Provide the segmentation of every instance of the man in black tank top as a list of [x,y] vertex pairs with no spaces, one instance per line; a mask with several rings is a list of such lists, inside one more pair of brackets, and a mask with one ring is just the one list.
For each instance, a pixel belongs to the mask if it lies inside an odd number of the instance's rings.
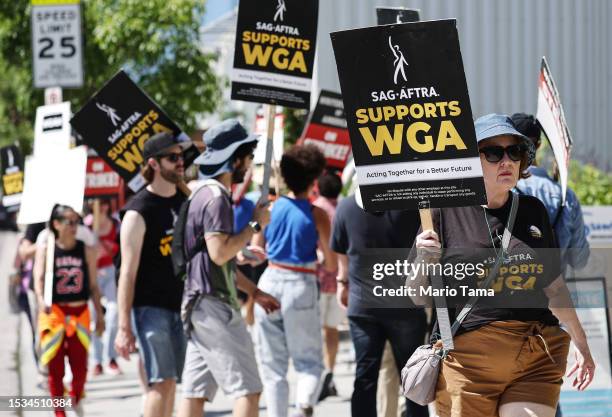
[[[177,189],[177,184],[183,179],[184,171],[183,150],[191,143],[177,140],[172,134],[164,132],[153,136],[145,144],[143,152],[144,166],[142,173],[148,185],[134,196],[122,210],[122,224],[120,233],[121,249],[121,263],[118,287],[118,298],[119,328],[115,343],[117,353],[127,359],[130,353],[135,352],[135,333],[138,338],[140,350],[150,389],[147,394],[144,410],[144,417],[168,417],[172,415],[176,382],[180,381],[184,361],[186,345],[180,318],[180,306],[183,286],[181,281],[174,276],[171,258],[171,247],[174,226],[180,207],[186,196]],[[135,327],[133,330],[130,318],[132,310]]]

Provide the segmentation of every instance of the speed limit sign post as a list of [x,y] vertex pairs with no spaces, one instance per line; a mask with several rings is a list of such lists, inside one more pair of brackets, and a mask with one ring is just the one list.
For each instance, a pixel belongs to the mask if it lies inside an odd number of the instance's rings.
[[39,88],[55,87],[72,88],[81,87],[83,83],[83,65],[81,9],[79,0],[32,0],[32,15],[31,13],[34,87]]

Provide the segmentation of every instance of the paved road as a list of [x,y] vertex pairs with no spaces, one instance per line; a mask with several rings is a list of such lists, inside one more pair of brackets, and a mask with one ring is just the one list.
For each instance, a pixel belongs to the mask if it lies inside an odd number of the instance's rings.
[[[31,353],[31,337],[29,325],[24,315],[20,316],[9,314],[7,303],[7,279],[16,249],[17,235],[13,233],[0,232],[0,313],[3,318],[0,323],[0,395],[46,395],[46,381],[39,375]],[[130,361],[118,361],[125,373],[119,376],[104,375],[97,377],[89,377],[86,387],[86,396],[84,404],[85,414],[92,417],[132,417],[140,415],[141,403],[141,389],[138,381],[137,364],[137,356],[133,355]],[[350,396],[352,392],[354,369],[354,353],[346,331],[343,331],[335,373],[335,380],[339,395],[327,399],[318,405],[314,414],[318,416],[350,417]],[[213,403],[206,406],[206,416],[213,417],[231,416],[232,401],[220,391]],[[47,417],[53,414],[49,412],[25,412],[21,415],[0,412],[0,415],[9,415],[25,417]],[[292,399],[296,380],[295,374],[290,367],[289,379]],[[260,404],[262,417],[266,416],[264,398]],[[177,395],[177,403],[180,399],[180,386]],[[67,375],[65,383],[69,384],[70,375]]]
[[[87,416],[95,417],[99,416],[126,417],[138,416],[140,412],[141,400],[141,391],[138,380],[137,369],[137,356],[133,355],[130,361],[118,361],[125,374],[118,376],[104,375],[97,377],[89,377],[86,387],[86,396],[84,407]],[[350,397],[352,390],[354,367],[352,359],[352,349],[348,341],[344,341],[341,346],[335,378],[340,396],[330,398],[321,403],[315,412],[319,416],[325,416],[346,417],[350,416]],[[24,394],[33,395],[46,395],[36,385],[39,377],[28,350],[29,337],[22,337],[22,348],[20,354],[27,358],[21,368],[23,376],[25,389]],[[220,392],[214,402],[206,406],[206,416],[213,417],[220,417],[231,416],[232,401]],[[24,417],[47,417],[45,413],[37,412],[24,413]],[[292,392],[295,387],[295,375],[291,370],[289,378]],[[266,416],[265,409],[265,402],[262,398],[260,416]],[[24,320],[21,326],[22,335],[27,333],[27,325]],[[176,401],[180,400],[179,393]]]
[[[24,315],[10,315],[7,301],[8,275],[11,270],[17,244],[18,235],[10,232],[0,232],[0,313],[3,318],[0,323],[0,395],[47,395],[43,378],[39,375],[31,353],[31,336],[28,322]],[[86,396],[84,407],[87,416],[133,417],[140,415],[141,399],[141,389],[138,381],[137,366],[137,357],[133,356],[131,361],[119,361],[125,375],[117,376],[104,375],[94,378],[90,376],[86,386]],[[352,346],[345,339],[341,345],[336,372],[336,381],[340,396],[327,399],[317,409],[317,415],[342,417],[350,415],[350,396],[352,389],[354,370]],[[232,401],[220,392],[214,402],[206,407],[208,417],[231,416]],[[23,412],[22,417],[45,417],[53,415],[48,412]],[[295,386],[295,375],[292,371],[289,376],[292,392]],[[265,402],[262,398],[260,415],[265,416]],[[0,415],[20,415],[16,413],[0,412]],[[176,399],[180,401],[180,393]],[[70,376],[65,379],[67,384]]]

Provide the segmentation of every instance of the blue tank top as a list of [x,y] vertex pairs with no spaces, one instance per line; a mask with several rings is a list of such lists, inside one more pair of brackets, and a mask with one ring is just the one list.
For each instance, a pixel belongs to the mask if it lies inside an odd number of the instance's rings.
[[265,230],[265,236],[268,247],[268,258],[274,262],[296,264],[301,264],[316,261],[316,252],[318,236],[310,202],[305,199],[293,199],[283,196],[275,202],[271,212],[271,220]]

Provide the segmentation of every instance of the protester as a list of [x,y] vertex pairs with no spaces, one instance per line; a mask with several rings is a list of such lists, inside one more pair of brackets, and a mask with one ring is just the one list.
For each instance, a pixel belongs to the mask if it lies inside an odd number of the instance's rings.
[[[87,376],[90,316],[87,299],[92,299],[96,313],[96,323],[95,330],[99,335],[105,330],[96,275],[95,252],[76,239],[76,230],[80,220],[78,215],[71,207],[63,205],[54,205],[48,225],[55,238],[53,265],[52,303],[49,307],[45,302],[45,273],[47,266],[47,249],[45,244],[37,247],[34,269],[35,287],[40,311],[39,322],[40,339],[42,348],[41,355],[41,363],[48,366],[49,395],[56,397],[64,397],[65,356],[70,364],[72,376],[72,386],[70,394],[78,414],[82,415],[81,401]],[[66,416],[63,406],[55,409],[55,416]]]
[[[576,347],[576,362],[568,375],[576,374],[574,385],[580,390],[586,388],[593,378],[595,366],[581,325],[571,304],[562,276],[558,251],[540,249],[557,247],[546,209],[538,199],[520,195],[516,217],[503,267],[499,269],[500,278],[495,301],[479,301],[462,323],[454,341],[454,348],[443,362],[437,385],[436,406],[439,417],[483,415],[553,417],[555,411],[566,366],[570,337]],[[462,248],[460,254],[468,256],[465,248],[485,248],[486,252],[499,246],[509,217],[512,191],[520,177],[524,178],[535,153],[531,141],[516,130],[510,117],[492,114],[478,118],[475,125],[488,203],[483,207],[478,206],[441,209],[436,219],[440,235],[429,229],[417,235],[416,247],[420,249],[420,257],[434,258],[439,255],[423,254],[423,249],[444,247],[447,254],[451,248]],[[516,299],[531,301],[521,309],[499,303],[512,301],[513,294]],[[457,287],[459,281],[450,276],[444,284]],[[449,314],[452,323],[458,310],[450,307]],[[423,286],[424,275],[414,280]],[[569,335],[559,327],[559,321],[565,326]],[[449,259],[444,257],[438,261],[444,265]],[[511,270],[511,279],[506,276]]]
[[[326,270],[324,266],[325,258],[317,264],[317,276],[320,287],[320,295],[321,321],[323,329],[325,371],[319,401],[329,396],[337,396],[337,390],[333,379],[333,375],[340,338],[338,327],[346,316],[344,311],[337,302],[336,295],[337,283],[336,285],[337,268]],[[342,189],[342,182],[339,176],[332,172],[326,172],[317,179],[319,195],[313,202],[313,206],[318,207],[327,214],[330,224],[332,224],[337,204],[337,199]]]
[[311,416],[319,395],[319,382],[323,369],[322,344],[316,274],[317,244],[324,254],[326,270],[334,269],[336,261],[328,246],[330,227],[328,216],[322,209],[311,205],[308,199],[317,178],[322,173],[326,162],[322,153],[315,146],[305,146],[294,146],[284,153],[280,164],[281,174],[291,193],[279,197],[274,204],[271,215],[271,220],[263,235],[256,237],[255,246],[265,247],[266,241],[269,264],[258,285],[261,289],[269,292],[281,301],[281,309],[277,314],[267,315],[258,307],[255,311],[255,324],[268,413],[272,417],[283,417],[287,415],[289,404],[289,389],[287,379],[289,357],[297,373],[297,383],[295,404],[298,416]]
[[[522,193],[536,197],[542,202],[547,210],[561,250],[561,260],[564,271],[567,264],[575,269],[582,268],[587,264],[590,252],[580,203],[572,188],[567,188],[565,205],[562,205],[562,190],[560,184],[549,177],[545,169],[538,166],[535,160],[528,169],[531,176],[518,182],[517,189]],[[540,148],[542,130],[534,116],[521,113],[516,113],[511,117],[518,131],[532,141],[537,152]]]
[[[403,248],[410,248],[413,244],[419,224],[418,214],[413,211],[405,211],[393,210],[384,212],[370,213],[364,211],[358,187],[355,194],[341,201],[336,211],[330,247],[337,254],[338,260],[337,296],[340,304],[347,308],[351,337],[355,351],[356,361],[356,369],[353,393],[351,399],[351,416],[356,417],[375,417],[377,413],[377,385],[385,343],[389,341],[394,356],[398,380],[401,369],[417,347],[423,343],[426,330],[426,317],[423,309],[380,308],[369,304],[363,295],[364,283],[371,280],[371,251],[376,249]],[[427,408],[406,399],[406,417],[428,416]],[[388,398],[396,398],[396,393],[388,393]],[[375,257],[377,263],[379,258]]]
[[201,417],[203,412],[205,401],[213,401],[218,387],[234,400],[233,417],[256,417],[259,411],[259,399],[262,387],[257,368],[252,340],[240,313],[236,287],[240,288],[267,313],[280,308],[277,300],[260,290],[242,274],[236,275],[233,257],[269,222],[268,208],[264,201],[255,206],[251,220],[246,228],[235,235],[232,203],[230,191],[232,184],[241,182],[252,161],[257,137],[248,134],[238,121],[229,119],[209,129],[203,137],[207,150],[194,162],[200,165],[200,172],[206,178],[194,192],[190,201],[185,232],[185,253],[195,253],[188,263],[182,311],[182,316],[188,338],[187,352],[184,371],[183,399],[178,413],[179,417]]
[[98,228],[97,233],[99,241],[97,259],[98,283],[104,303],[106,331],[101,339],[94,334],[92,338],[95,364],[93,372],[94,377],[104,374],[103,363],[103,356],[105,348],[108,362],[108,371],[115,376],[122,373],[116,361],[116,353],[114,347],[114,342],[117,332],[117,300],[116,273],[114,263],[114,258],[119,251],[118,238],[120,222],[112,216],[110,199],[100,199],[99,204],[100,209],[99,218],[95,220],[93,215],[86,217],[85,222],[93,230],[94,222],[98,222]]
[[36,252],[36,239],[38,235],[45,227],[46,223],[42,222],[28,225],[24,235],[19,243],[15,261],[15,267],[19,278],[18,299],[18,303],[20,311],[25,313],[31,328],[32,340],[32,348],[34,360],[38,365],[37,330],[36,320],[38,313],[36,298],[34,291],[33,266]]
[[[182,180],[184,172],[183,151],[191,142],[179,141],[172,133],[164,132],[155,135],[148,139],[143,148],[144,165],[142,174],[148,185],[135,195],[122,210],[122,223],[120,233],[120,250],[121,262],[118,286],[118,322],[119,328],[115,341],[115,350],[125,359],[129,359],[129,354],[135,351],[134,330],[138,338],[139,351],[143,361],[149,385],[144,411],[144,417],[170,417],[173,411],[176,383],[180,381],[184,363],[186,344],[180,318],[180,305],[184,283],[174,275],[171,257],[171,245],[175,221],[185,197],[183,193],[177,190],[177,184]],[[133,315],[134,331],[130,319],[131,311]]]

